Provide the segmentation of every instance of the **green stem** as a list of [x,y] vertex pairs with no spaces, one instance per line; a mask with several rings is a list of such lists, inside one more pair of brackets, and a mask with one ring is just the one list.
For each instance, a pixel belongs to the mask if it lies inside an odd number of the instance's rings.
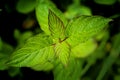
[[85,67],[81,72],[80,78],[81,77],[88,71],[88,70],[91,66],[93,64],[88,63]]

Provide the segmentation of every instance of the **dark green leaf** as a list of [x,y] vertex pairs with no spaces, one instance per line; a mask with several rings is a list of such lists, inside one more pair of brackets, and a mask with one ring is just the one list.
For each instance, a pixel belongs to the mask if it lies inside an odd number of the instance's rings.
[[23,13],[28,13],[34,10],[36,5],[36,0],[19,0],[16,7],[17,11]]
[[2,42],[2,44],[0,52],[0,70],[4,70],[9,68],[8,67],[6,64],[7,61],[9,56],[10,56],[13,51],[13,47],[10,45],[6,43],[1,40]]
[[96,3],[106,5],[112,5],[118,0],[94,0]]

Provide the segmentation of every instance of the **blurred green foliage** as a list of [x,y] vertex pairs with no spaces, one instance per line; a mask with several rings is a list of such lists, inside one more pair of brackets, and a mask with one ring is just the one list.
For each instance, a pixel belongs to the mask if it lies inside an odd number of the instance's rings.
[[94,0],[96,3],[106,5],[112,5],[118,0]]
[[16,5],[16,10],[19,12],[26,14],[33,11],[35,8],[36,4],[36,0],[18,0],[17,4]]

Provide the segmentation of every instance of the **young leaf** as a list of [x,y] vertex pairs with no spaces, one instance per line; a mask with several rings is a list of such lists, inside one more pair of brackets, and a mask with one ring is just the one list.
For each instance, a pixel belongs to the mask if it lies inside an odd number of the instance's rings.
[[37,35],[27,40],[26,44],[20,49],[19,49],[12,54],[8,63],[9,64],[13,66],[21,67],[25,66],[29,67],[33,66],[37,64],[41,64],[47,61],[51,61],[52,60],[54,55],[53,51],[53,47],[51,45],[52,43],[51,38],[50,38],[44,34],[40,34],[38,35]]
[[25,14],[30,12],[34,10],[36,5],[36,0],[19,0],[17,4],[16,9],[18,12],[25,13]]
[[49,9],[53,11],[60,19],[64,24],[65,27],[67,25],[67,21],[61,11],[58,9],[57,8],[52,2],[48,0],[43,0],[45,1],[38,0],[38,2],[36,3],[38,3],[36,7],[36,11],[35,9],[36,13],[36,16],[39,24],[41,28],[45,33],[50,35],[50,32],[48,24],[48,16],[49,12],[48,11]]
[[59,60],[65,65],[67,65],[68,61],[69,61],[70,51],[70,46],[66,43],[68,42],[62,41],[64,42],[58,43],[54,46],[55,53]]
[[52,37],[55,39],[57,38],[58,39],[64,39],[65,37],[65,33],[64,35],[65,28],[63,23],[60,19],[60,18],[55,15],[51,10],[49,10],[48,21],[49,29]]
[[66,31],[66,33],[69,38],[68,37],[67,42],[72,46],[74,46],[78,44],[83,42],[92,37],[101,31],[108,23],[109,21],[110,23],[111,19],[109,19],[99,16],[80,16],[80,17],[73,19],[68,25]]

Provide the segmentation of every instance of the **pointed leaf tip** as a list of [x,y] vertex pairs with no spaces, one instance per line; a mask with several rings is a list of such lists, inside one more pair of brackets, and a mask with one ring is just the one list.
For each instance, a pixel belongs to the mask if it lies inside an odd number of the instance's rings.
[[64,33],[65,29],[64,24],[60,19],[54,12],[49,9],[48,22],[49,28],[51,35],[53,38],[54,39],[58,38],[56,39],[62,39],[62,41],[65,37],[65,34]]

